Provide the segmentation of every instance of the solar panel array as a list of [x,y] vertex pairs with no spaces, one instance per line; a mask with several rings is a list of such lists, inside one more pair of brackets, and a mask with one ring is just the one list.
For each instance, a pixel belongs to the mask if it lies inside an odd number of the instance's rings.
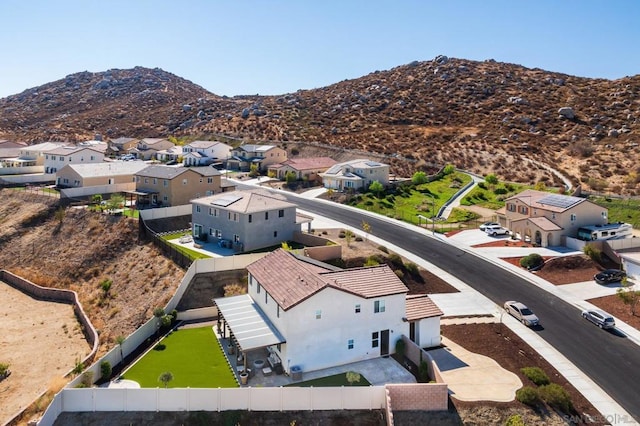
[[581,198],[570,196],[559,195],[555,194],[551,194],[544,197],[537,202],[542,204],[556,207],[566,209],[576,204],[582,200]]
[[228,195],[216,199],[211,202],[212,205],[220,206],[222,207],[226,207],[230,205],[243,198],[242,196],[234,195]]

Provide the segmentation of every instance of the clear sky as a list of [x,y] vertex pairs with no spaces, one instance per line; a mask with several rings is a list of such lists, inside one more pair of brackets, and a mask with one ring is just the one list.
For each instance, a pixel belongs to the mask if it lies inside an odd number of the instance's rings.
[[640,1],[636,0],[418,0],[414,1],[342,0],[102,0],[0,0],[0,98],[82,71],[98,72],[114,68],[158,67],[191,81],[218,95],[273,95],[320,87],[413,62],[429,60],[440,54],[452,57],[479,60],[491,59],[580,76],[613,79],[640,74]]

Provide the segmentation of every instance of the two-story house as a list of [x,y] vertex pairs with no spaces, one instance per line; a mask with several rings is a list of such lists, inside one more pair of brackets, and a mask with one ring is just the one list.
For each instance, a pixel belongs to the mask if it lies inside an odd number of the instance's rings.
[[233,191],[192,200],[192,216],[193,236],[200,239],[217,240],[226,246],[230,246],[237,251],[249,251],[279,245],[283,242],[292,240],[295,231],[300,231],[302,223],[308,222],[310,218],[297,215],[295,204],[289,202],[281,195],[257,189],[255,190]]
[[537,245],[544,247],[562,245],[561,236],[577,237],[578,228],[590,225],[602,225],[608,223],[608,210],[586,199],[573,196],[562,195],[533,190],[526,190],[505,200],[506,206],[496,211],[499,222],[514,235],[518,234],[523,239],[528,239]]
[[84,187],[132,183],[135,189],[135,174],[139,172],[144,168],[149,167],[146,163],[138,161],[124,162],[113,161],[93,164],[68,164],[56,172],[56,182],[57,186],[62,188],[75,187]]
[[139,141],[139,139],[126,137],[122,137],[113,139],[108,142],[108,146],[106,152],[105,150],[105,155],[109,157],[119,157],[123,155],[128,154],[131,149],[135,148]]
[[365,159],[358,159],[336,164],[321,174],[323,187],[340,191],[351,190],[360,190],[367,189],[376,180],[386,187],[389,182],[389,165],[374,161]]
[[271,145],[244,144],[232,150],[231,156],[227,161],[227,168],[234,170],[249,171],[252,165],[256,165],[259,171],[266,171],[271,164],[280,163],[287,160],[287,154],[284,149]]
[[222,165],[227,160],[231,154],[232,147],[224,143],[216,141],[194,141],[183,146],[183,164],[186,166],[205,166],[212,165],[215,163]]
[[268,172],[272,173],[279,179],[284,180],[289,173],[293,173],[296,177],[297,180],[306,179],[310,181],[313,181],[319,178],[319,174],[326,171],[337,163],[336,161],[329,157],[310,157],[306,158],[291,158],[281,163],[279,163],[268,166]]
[[220,172],[210,167],[197,167],[191,168],[154,165],[145,167],[135,175],[136,181],[137,203],[138,207],[153,206],[160,206],[164,207],[182,205],[188,205],[192,199],[204,197],[228,190],[232,190],[235,186],[222,178]]
[[54,174],[65,166],[71,164],[102,163],[104,160],[104,150],[90,145],[86,146],[77,145],[67,145],[46,152],[44,158],[44,171],[48,174]]
[[46,153],[55,150],[66,145],[66,143],[60,142],[43,142],[41,143],[19,147],[18,157],[8,158],[4,158],[0,160],[0,174],[44,173],[45,169],[44,166]]
[[[306,372],[389,355],[395,352],[396,341],[403,335],[410,336],[423,348],[440,345],[440,318],[443,312],[425,295],[407,296],[408,289],[387,265],[347,269],[343,270],[284,250],[278,249],[248,266],[248,295],[214,299],[225,325],[241,350],[256,349],[256,341],[264,344],[271,353],[270,359],[280,360],[284,371],[289,372],[295,366]],[[253,324],[239,325],[241,315],[234,315],[243,308],[252,309],[259,313],[254,317],[264,319]],[[257,339],[258,336],[270,336],[270,339]]]
[[134,148],[130,149],[129,153],[134,155],[137,158],[143,160],[148,160],[155,159],[157,152],[171,148],[174,144],[167,139],[159,138],[145,138],[140,140]]

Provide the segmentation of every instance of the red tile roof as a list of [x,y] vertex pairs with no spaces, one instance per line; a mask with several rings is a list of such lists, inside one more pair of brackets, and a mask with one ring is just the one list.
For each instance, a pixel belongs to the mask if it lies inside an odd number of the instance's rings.
[[366,298],[371,298],[408,292],[407,288],[392,270],[386,265],[373,267],[334,271],[329,265],[325,268],[317,264],[310,263],[297,258],[293,253],[279,249],[247,266],[247,270],[285,311],[305,300],[326,287],[330,287]]
[[426,295],[408,295],[406,298],[406,317],[408,321],[416,321],[421,319],[439,316],[443,316],[443,313],[433,301]]

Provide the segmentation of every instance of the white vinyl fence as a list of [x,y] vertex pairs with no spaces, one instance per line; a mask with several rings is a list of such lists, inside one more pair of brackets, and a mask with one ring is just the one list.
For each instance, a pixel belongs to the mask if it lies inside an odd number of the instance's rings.
[[38,423],[46,426],[51,425],[62,412],[159,411],[218,411],[241,410],[256,411],[371,410],[381,410],[385,408],[386,398],[384,386],[371,386],[367,387],[356,386],[352,387],[322,387],[234,388],[200,389],[191,388],[169,389],[158,388],[146,389],[121,389],[91,388],[81,389],[65,388],[58,394]]

